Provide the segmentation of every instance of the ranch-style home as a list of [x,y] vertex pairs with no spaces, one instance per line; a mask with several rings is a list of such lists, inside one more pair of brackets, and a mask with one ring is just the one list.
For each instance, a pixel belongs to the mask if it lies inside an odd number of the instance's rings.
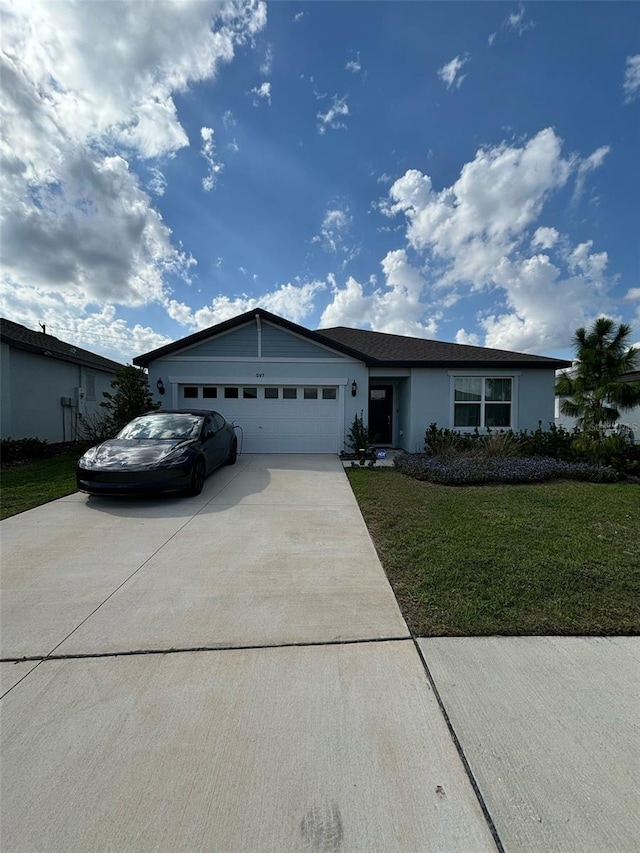
[[312,331],[259,308],[135,358],[134,364],[148,368],[150,386],[165,408],[213,409],[242,428],[244,453],[337,453],[348,448],[348,434],[355,416],[362,414],[378,444],[416,451],[423,450],[425,428],[432,422],[461,431],[496,429],[536,429],[541,421],[545,429],[554,418],[555,371],[571,363],[547,357],[340,327]]
[[4,439],[38,438],[52,443],[74,441],[82,437],[82,418],[99,414],[104,391],[111,391],[111,382],[123,365],[61,340],[45,331],[36,331],[4,318],[0,318],[0,357],[1,377],[0,436]]

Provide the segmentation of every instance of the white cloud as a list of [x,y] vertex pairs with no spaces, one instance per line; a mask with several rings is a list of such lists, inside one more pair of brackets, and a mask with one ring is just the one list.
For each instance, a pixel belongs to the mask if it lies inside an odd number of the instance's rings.
[[387,173],[384,173],[378,177],[377,180],[378,183],[391,183],[392,179],[391,175]]
[[348,207],[344,209],[336,208],[331,208],[327,210],[322,222],[320,233],[312,238],[312,242],[320,244],[326,249],[334,253],[338,252],[342,245],[346,234],[351,226],[352,220]]
[[253,88],[247,93],[253,96],[252,99],[253,106],[259,106],[261,101],[266,100],[269,105],[271,104],[271,83],[266,81],[261,84]]
[[326,288],[326,283],[317,280],[301,284],[287,283],[257,298],[244,295],[233,298],[226,296],[216,296],[209,305],[196,310],[183,303],[173,300],[169,301],[168,310],[169,315],[183,326],[187,326],[193,331],[203,329],[258,307],[262,308],[300,324],[313,311],[315,295]]
[[[549,197],[566,184],[571,173],[577,174],[585,162],[593,169],[602,162],[607,150],[600,149],[585,160],[562,156],[562,143],[553,130],[547,128],[522,145],[500,145],[479,150],[473,161],[465,164],[457,181],[440,191],[434,190],[430,176],[411,169],[390,187],[388,201],[380,206],[389,217],[402,212],[406,219],[406,235],[409,246],[425,259],[434,288],[446,296],[453,292],[459,300],[462,287],[471,292],[489,288],[504,307],[478,319],[487,345],[501,348],[538,351],[567,345],[573,330],[602,306],[607,292],[606,268],[608,259],[605,252],[594,252],[591,240],[570,248],[555,229],[536,225]],[[475,330],[459,329],[458,342],[479,341]],[[554,249],[555,259],[540,251]],[[529,246],[535,251],[530,257],[527,251]]]
[[232,141],[227,144],[226,148],[230,151],[234,153],[238,153],[240,149],[236,139],[234,138]]
[[325,134],[327,129],[337,129],[346,128],[346,124],[341,120],[349,115],[349,110],[346,95],[339,99],[337,95],[333,95],[332,104],[329,108],[326,113],[317,113],[318,125],[318,130],[320,134]]
[[573,203],[577,203],[583,195],[587,176],[593,171],[601,166],[605,158],[610,151],[610,146],[601,146],[588,157],[582,160],[578,160],[575,188],[572,199]]
[[471,57],[468,53],[462,56],[457,56],[448,63],[439,68],[437,73],[440,78],[445,84],[448,89],[455,88],[459,88],[466,77],[466,75],[459,73],[465,64],[469,62]]
[[358,52],[355,58],[348,61],[345,66],[345,70],[347,70],[352,73],[357,74],[362,71],[362,65],[360,59],[360,53]]
[[494,43],[497,36],[497,32],[493,32],[488,37],[487,42],[488,46],[492,47]]
[[219,177],[225,166],[216,159],[216,148],[214,138],[214,129],[202,126],[201,131],[201,136],[202,140],[201,155],[207,163],[208,167],[207,175],[203,178],[202,183],[203,189],[208,192],[215,188]]
[[635,288],[630,288],[627,292],[624,297],[625,300],[640,300],[640,287]]
[[635,99],[640,92],[640,54],[627,57],[626,61],[625,76],[623,87],[625,95],[625,102],[629,103]]
[[502,349],[537,352],[567,346],[576,327],[587,324],[601,309],[606,285],[604,273],[607,260],[606,253],[590,256],[587,243],[575,248],[569,276],[563,274],[559,266],[553,263],[547,255],[541,254],[528,258],[504,259],[496,271],[496,282],[504,288],[508,311],[500,315],[488,315],[479,323],[485,332],[485,345]]
[[441,283],[448,284],[458,281],[471,282],[477,288],[489,282],[495,265],[514,249],[522,232],[536,220],[549,193],[564,185],[571,170],[571,163],[561,157],[561,141],[550,128],[539,133],[523,147],[510,147],[505,144],[479,150],[474,160],[463,167],[459,179],[450,187],[438,192],[433,191],[431,178],[416,170],[410,170],[392,185],[389,192],[390,201],[382,208],[389,216],[403,211],[407,219],[407,235],[410,245],[417,250],[428,250],[445,268]]
[[304,16],[305,15],[304,11],[302,11],[295,14],[293,20],[296,22],[300,22]]
[[220,64],[232,60],[237,45],[250,43],[266,22],[266,5],[254,1],[243,6],[208,2],[154,3],[32,2],[3,8],[3,98],[0,106],[3,135],[0,152],[4,165],[0,190],[4,226],[1,250],[6,286],[30,286],[44,296],[58,290],[78,312],[95,301],[133,305],[165,301],[168,276],[187,276],[194,261],[172,242],[172,235],[130,164],[140,159],[150,162],[150,192],[161,193],[164,183],[158,160],[169,158],[189,143],[175,108],[174,95],[195,83],[215,77]]
[[166,189],[167,183],[164,173],[158,167],[152,167],[148,170],[151,176],[147,183],[149,190],[155,195],[160,197],[163,196]]
[[237,121],[231,109],[227,109],[224,113],[222,119],[225,129],[228,129],[237,127]]
[[272,44],[268,44],[266,49],[264,58],[260,66],[260,71],[263,76],[270,76],[273,66],[273,48]]
[[442,313],[431,309],[428,303],[421,300],[426,290],[426,283],[419,270],[410,265],[405,250],[398,250],[387,253],[381,264],[385,277],[385,289],[377,288],[373,279],[373,289],[368,293],[354,277],[349,277],[343,287],[339,286],[333,276],[329,277],[333,299],[326,307],[321,317],[320,328],[325,328],[342,325],[361,328],[367,326],[374,330],[391,334],[408,335],[425,338],[435,336]]
[[551,249],[557,242],[559,238],[559,233],[554,227],[539,227],[535,232],[531,240],[532,248]]
[[504,22],[503,26],[515,32],[520,36],[521,36],[527,31],[535,27],[535,23],[531,20],[526,20],[525,11],[525,6],[521,3],[518,8],[518,11],[510,14]]

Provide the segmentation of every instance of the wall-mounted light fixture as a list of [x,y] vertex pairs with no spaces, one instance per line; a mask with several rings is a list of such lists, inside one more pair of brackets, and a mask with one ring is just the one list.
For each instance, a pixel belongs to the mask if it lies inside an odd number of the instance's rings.
[[355,397],[357,393],[357,383],[355,379],[352,383],[351,388],[351,392],[353,397]]
[[165,392],[165,388],[163,382],[161,378],[159,378],[156,383],[159,394],[164,395]]

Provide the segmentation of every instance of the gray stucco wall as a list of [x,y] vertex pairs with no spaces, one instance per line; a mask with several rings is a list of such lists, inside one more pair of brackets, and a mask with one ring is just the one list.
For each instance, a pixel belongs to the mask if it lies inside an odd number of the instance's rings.
[[61,397],[71,397],[75,401],[75,388],[80,387],[87,388],[87,377],[89,373],[94,374],[95,400],[85,400],[85,411],[89,413],[99,411],[99,404],[103,399],[102,392],[109,389],[113,375],[74,364],[8,347],[3,343],[2,352],[2,437],[16,439],[34,437],[46,440],[51,443],[77,439],[77,407],[62,407]]

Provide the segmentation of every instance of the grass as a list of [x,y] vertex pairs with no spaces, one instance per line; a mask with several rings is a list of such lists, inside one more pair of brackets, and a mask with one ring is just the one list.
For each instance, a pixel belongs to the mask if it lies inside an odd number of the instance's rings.
[[450,487],[421,482],[389,469],[372,470],[348,470],[351,484],[407,623],[416,636],[576,634],[592,635],[640,633],[640,487],[627,483],[605,484],[563,482],[523,485]]
[[76,451],[32,461],[24,464],[8,467],[2,470],[0,494],[0,518],[6,518],[76,491],[75,466],[80,454]]

